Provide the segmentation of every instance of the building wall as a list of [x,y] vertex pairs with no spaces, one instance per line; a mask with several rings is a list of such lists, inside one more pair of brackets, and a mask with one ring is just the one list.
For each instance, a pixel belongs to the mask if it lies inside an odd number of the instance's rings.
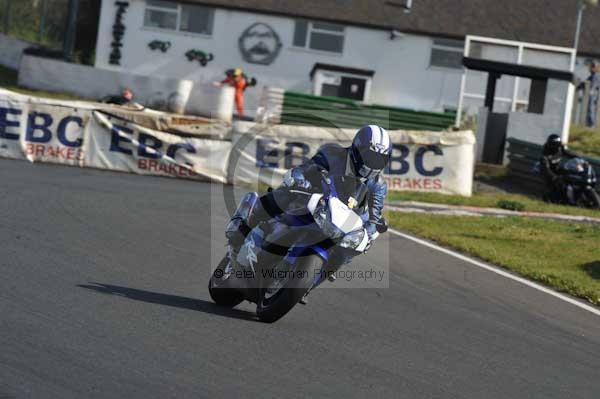
[[99,70],[90,66],[27,55],[22,55],[21,60],[18,80],[19,86],[37,90],[43,90],[69,93],[89,99],[100,99],[118,94],[122,87],[131,87],[137,95],[133,100],[153,109],[182,114],[202,116],[232,122],[234,90],[230,88],[221,89],[208,84],[177,79],[154,76],[141,76],[122,71],[106,70]]
[[[216,9],[213,34],[209,36],[157,30],[143,27],[145,6],[145,0],[129,0],[130,6],[123,18],[126,30],[123,40],[121,67],[110,65],[109,60],[116,9],[114,0],[103,0],[96,55],[96,67],[101,68],[126,70],[136,74],[165,76],[204,82],[210,82],[222,79],[227,68],[241,67],[249,77],[257,77],[259,87],[248,89],[246,96],[248,109],[256,107],[264,85],[309,93],[313,91],[309,74],[316,62],[375,71],[371,91],[370,102],[422,110],[441,110],[445,107],[457,107],[461,74],[460,70],[429,68],[432,39],[424,36],[408,35],[391,40],[389,32],[355,27],[346,27],[344,53],[339,55],[292,47],[295,21],[291,18],[222,9]],[[280,54],[270,66],[245,63],[238,47],[238,39],[244,30],[255,22],[262,22],[272,27],[280,37],[283,44]],[[184,55],[191,48],[214,54],[215,59],[205,67],[187,60]],[[172,45],[168,52],[151,51],[147,44],[155,40],[170,41]]]

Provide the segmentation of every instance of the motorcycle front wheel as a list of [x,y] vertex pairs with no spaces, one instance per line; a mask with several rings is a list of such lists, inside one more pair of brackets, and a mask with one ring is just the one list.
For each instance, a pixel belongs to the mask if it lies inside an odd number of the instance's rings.
[[208,288],[211,299],[218,305],[231,308],[236,306],[243,302],[244,298],[243,294],[234,289],[226,287],[226,280],[230,277],[228,274],[229,260],[228,256],[225,256],[214,271],[209,281]]
[[284,273],[285,279],[272,279],[269,286],[261,290],[261,294],[257,306],[257,316],[262,322],[272,323],[280,319],[288,313],[312,287],[316,276],[321,270],[323,266],[323,261],[318,255],[311,255],[298,258],[294,268]]

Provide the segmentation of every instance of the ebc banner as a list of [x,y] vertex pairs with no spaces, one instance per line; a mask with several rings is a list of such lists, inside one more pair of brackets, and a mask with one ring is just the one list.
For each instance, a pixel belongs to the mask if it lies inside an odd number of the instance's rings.
[[35,104],[7,99],[0,99],[0,156],[20,159],[24,158],[32,162],[38,161],[83,166],[84,152],[84,127],[90,115],[90,111],[39,104]]
[[[401,190],[446,193],[470,196],[472,192],[472,180],[474,165],[474,137],[471,131],[459,132],[417,132],[391,131],[390,135],[393,145],[391,161],[384,174],[389,190]],[[348,147],[355,131],[344,129],[330,130],[319,128],[292,126],[272,126],[258,125],[245,122],[237,122],[234,127],[230,168],[230,180],[242,184],[252,184],[276,186],[281,182],[283,175],[287,170],[304,162],[314,155],[320,146],[327,143],[334,143]]]
[[86,136],[87,140],[85,164],[92,167],[141,174],[146,174],[180,178],[206,180],[220,182],[226,182],[226,172],[231,146],[231,142],[218,140],[191,138],[186,138],[153,130],[94,111],[93,115],[86,127]]

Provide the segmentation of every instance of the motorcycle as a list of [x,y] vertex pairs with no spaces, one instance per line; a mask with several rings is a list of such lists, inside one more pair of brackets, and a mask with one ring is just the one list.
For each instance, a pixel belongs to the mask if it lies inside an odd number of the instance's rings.
[[[283,213],[246,232],[241,246],[229,238],[227,254],[218,265],[209,281],[209,293],[214,302],[221,306],[233,307],[246,300],[256,304],[256,313],[260,321],[273,323],[283,317],[310,292],[326,280],[334,280],[335,273],[347,260],[368,250],[371,242],[365,228],[368,215],[367,187],[358,179],[348,176],[328,176],[326,172],[320,172],[320,186],[318,190],[295,187],[280,187],[276,194],[286,196],[289,204]],[[242,200],[235,214],[246,222],[252,217],[252,212],[259,198],[257,193],[248,193]],[[227,229],[228,238],[240,226],[232,220]],[[377,236],[388,229],[384,220],[377,228]]]
[[600,196],[596,190],[597,180],[596,174],[590,163],[581,158],[572,158],[561,161],[556,169],[559,177],[559,184],[556,185],[557,189],[552,194],[544,196],[545,201],[554,202],[575,206],[596,209],[600,209]]

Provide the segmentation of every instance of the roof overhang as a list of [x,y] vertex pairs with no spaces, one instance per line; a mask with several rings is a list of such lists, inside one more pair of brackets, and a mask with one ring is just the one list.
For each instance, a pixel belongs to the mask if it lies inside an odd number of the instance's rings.
[[376,71],[356,68],[347,67],[335,65],[330,64],[316,63],[313,67],[310,73],[310,77],[312,80],[317,70],[321,70],[348,74],[365,76],[368,77],[373,77]]
[[469,57],[463,57],[463,65],[469,69],[504,75],[518,76],[533,79],[552,79],[571,82],[574,81],[574,74],[569,71],[557,70],[517,64],[486,60]]

